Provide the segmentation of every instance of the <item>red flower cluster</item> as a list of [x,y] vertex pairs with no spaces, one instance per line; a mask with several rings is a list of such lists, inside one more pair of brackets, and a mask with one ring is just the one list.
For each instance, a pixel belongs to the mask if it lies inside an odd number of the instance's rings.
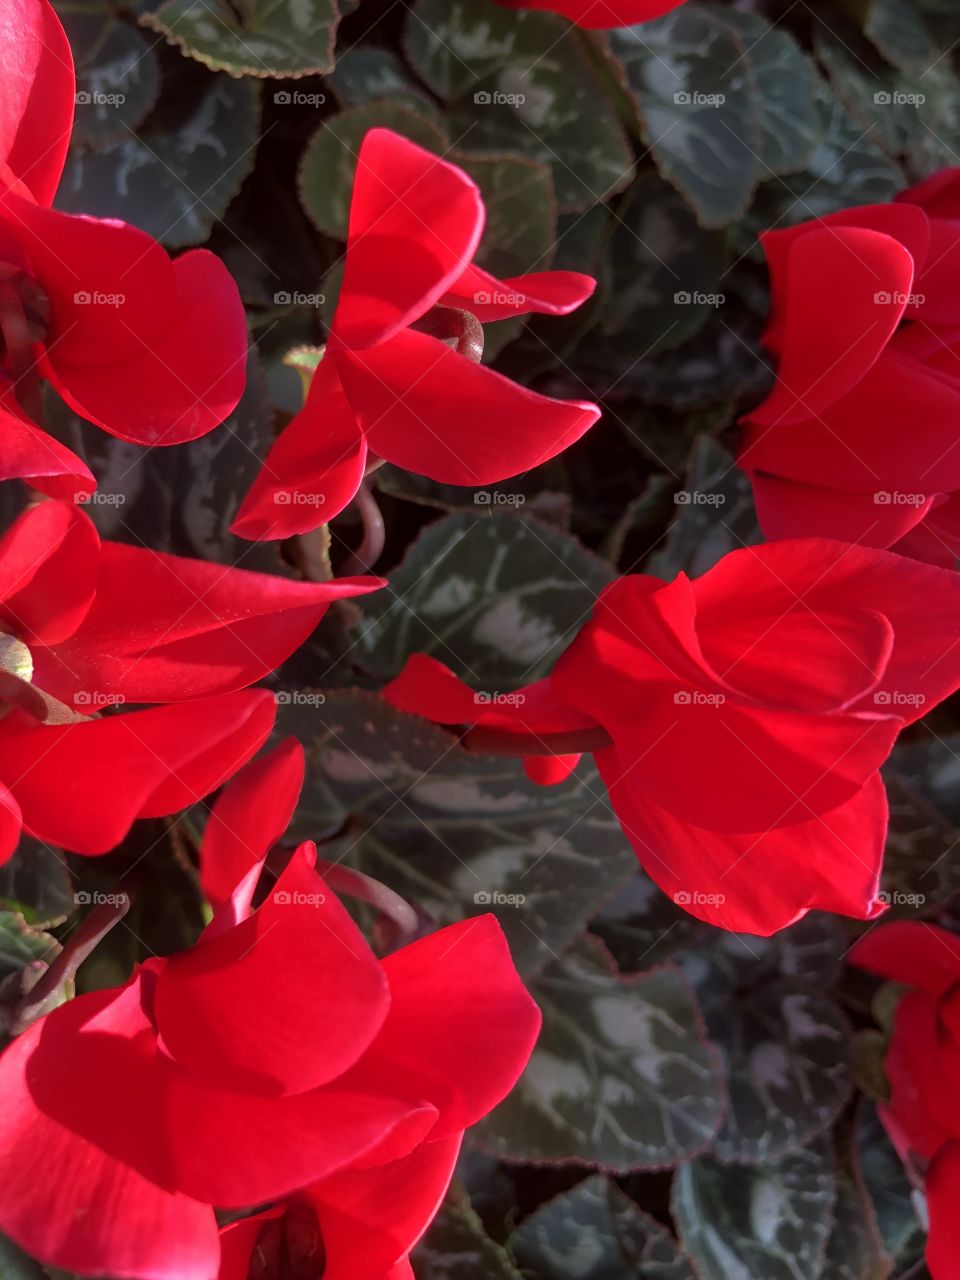
[[936,926],[915,922],[895,922],[872,931],[854,945],[851,962],[876,974],[912,988],[898,1003],[885,1069],[891,1092],[890,1101],[880,1107],[880,1117],[906,1166],[925,1189],[929,1221],[926,1261],[934,1280],[950,1280],[960,1274],[960,1223],[956,1211],[960,1198],[960,944],[960,938]]
[[472,724],[488,731],[474,742],[529,758],[528,769],[537,781],[557,782],[576,765],[579,745],[593,751],[621,824],[649,875],[689,912],[725,928],[768,935],[816,908],[867,919],[883,910],[877,892],[888,817],[879,770],[901,729],[960,687],[960,577],[893,554],[809,538],[735,551],[695,582],[682,574],[670,585],[648,575],[622,578],[603,591],[589,619],[545,680],[525,689],[507,705],[479,699],[440,662],[417,656],[383,692],[391,704],[443,724]]
[[762,236],[772,280],[773,306],[765,343],[779,360],[775,388],[747,417],[740,463],[750,473],[761,524],[768,538],[821,535],[897,550],[953,568],[960,551],[960,452],[957,436],[960,385],[960,168],[947,170],[902,194],[896,203],[855,208]]
[[[0,1229],[46,1263],[76,1271],[153,1280],[203,1280],[245,1278],[254,1245],[264,1253],[288,1231],[323,1260],[323,1280],[397,1280],[411,1274],[404,1258],[433,1215],[449,1180],[462,1133],[507,1093],[526,1064],[539,1028],[540,1014],[515,973],[502,932],[492,916],[450,926],[379,961],[315,868],[315,846],[302,844],[260,907],[250,910],[263,861],[293,812],[303,775],[303,751],[291,740],[245,769],[222,794],[210,818],[202,853],[202,881],[213,908],[212,922],[194,949],[140,966],[126,987],[81,996],[32,1024],[0,1058],[0,1144],[4,1153]],[[240,1208],[281,1198],[285,1205],[226,1229],[220,1246],[213,1207]]]
[[497,0],[501,4],[513,9],[547,10],[560,15],[584,28],[593,29],[605,29],[629,26],[660,17],[678,7],[685,0]]
[[0,479],[23,477],[43,493],[64,498],[94,490],[95,479],[81,459],[45,433],[19,409],[40,372],[78,414],[120,438],[144,445],[174,444],[201,436],[226,419],[243,393],[247,345],[244,310],[235,284],[219,259],[203,249],[186,253],[174,262],[153,238],[125,223],[66,214],[50,208],[62,170],[72,126],[76,85],[70,46],[48,0],[15,0],[0,22],[0,317],[4,354],[0,375],[0,425],[4,438]]
[[[81,853],[103,853],[118,844],[135,818],[172,814],[216,788],[260,747],[273,725],[274,697],[265,691],[236,693],[273,670],[307,638],[333,600],[377,589],[383,580],[363,577],[318,584],[299,582],[101,541],[89,516],[71,504],[46,500],[22,515],[0,541],[0,859],[6,859],[16,846],[22,824],[32,835]],[[183,705],[100,717],[95,713],[130,703],[178,703]]]
[[361,146],[351,207],[343,281],[325,355],[314,376],[306,403],[272,448],[232,527],[237,534],[254,539],[279,538],[310,530],[339,513],[353,499],[368,467],[380,458],[443,483],[472,486],[497,482],[548,460],[579,438],[600,415],[594,404],[560,401],[539,395],[466,357],[443,341],[443,318],[460,317],[456,327],[478,336],[481,322],[531,313],[564,315],[590,297],[596,282],[572,272],[540,272],[499,281],[471,262],[482,234],[486,213],[477,186],[463,171],[386,129],[371,129]]

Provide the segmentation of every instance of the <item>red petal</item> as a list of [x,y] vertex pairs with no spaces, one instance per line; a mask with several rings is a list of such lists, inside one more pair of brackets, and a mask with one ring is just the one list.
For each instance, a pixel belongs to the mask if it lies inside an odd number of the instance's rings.
[[849,962],[887,979],[907,984],[938,996],[960,979],[960,937],[932,924],[913,921],[894,921],[873,929],[854,944],[848,955]]
[[924,520],[910,531],[893,549],[897,553],[908,556],[948,569],[955,569],[960,558],[960,493],[947,496],[942,495]]
[[68,639],[79,627],[94,601],[98,573],[100,541],[93,522],[73,505],[46,500],[26,510],[0,539],[0,624],[29,644],[51,645]]
[[960,219],[960,167],[952,166],[940,170],[924,180],[899,193],[896,197],[896,201],[919,205],[932,217]]
[[[208,251],[196,250],[183,255],[172,264],[169,290],[175,309],[162,330],[147,325],[137,328],[139,316],[119,307],[118,315],[124,329],[125,354],[115,348],[111,335],[103,331],[99,313],[112,308],[90,306],[77,308],[82,328],[87,312],[97,312],[98,327],[91,335],[99,353],[99,361],[79,355],[65,341],[48,347],[52,378],[63,399],[80,414],[119,438],[146,445],[171,445],[198,438],[226,420],[244,392],[247,349],[245,314],[237,287],[221,261]],[[126,286],[133,298],[133,283]]]
[[0,407],[0,430],[3,434],[3,449],[0,458],[0,480],[21,479],[32,487],[49,496],[74,502],[96,489],[96,480],[84,462],[58,441],[41,430]]
[[241,1219],[222,1229],[220,1235],[221,1257],[217,1280],[248,1280],[252,1255],[265,1225],[285,1215],[286,1205],[279,1205],[271,1209]]
[[902,502],[899,494],[887,492],[870,494],[801,483],[759,471],[751,471],[750,477],[759,520],[765,536],[770,540],[805,536],[824,537],[885,549],[897,542],[926,516],[935,500],[931,497]]
[[535,783],[546,786],[557,785],[565,781],[576,770],[581,758],[581,754],[569,754],[571,755],[531,756],[524,759],[523,764],[524,772]]
[[356,1280],[360,1275],[371,1280],[385,1280],[392,1266],[414,1247],[436,1215],[451,1180],[463,1135],[457,1132],[446,1139],[421,1143],[408,1157],[368,1169],[346,1169],[305,1189],[302,1195],[314,1205],[320,1224],[325,1256],[323,1280]]
[[0,78],[4,87],[0,103],[0,162],[6,162],[14,176],[26,184],[37,200],[48,205],[56,192],[71,134],[74,111],[75,80],[72,55],[66,35],[51,5],[45,0],[19,0],[0,14]]
[[926,1262],[933,1280],[955,1280],[960,1273],[960,1218],[956,1210],[960,1200],[960,1141],[952,1141],[944,1144],[934,1157],[926,1175],[925,1188],[930,1223],[926,1251]]
[[600,415],[597,406],[577,401],[561,401],[542,396],[458,354],[439,340],[422,333],[404,331],[385,344],[360,353],[344,354],[337,358],[344,388],[365,432],[372,451],[401,467],[444,483],[471,485],[493,483],[534,467],[557,455],[582,436]]
[[549,271],[530,273],[500,280],[471,263],[441,300],[442,305],[464,309],[472,313],[483,323],[533,313],[557,316],[570,314],[591,297],[596,288],[596,282],[592,277],[568,271]]
[[768,936],[817,908],[861,919],[872,919],[884,909],[878,898],[887,816],[885,793],[878,773],[872,776],[861,791],[840,808],[804,822],[750,834],[723,833],[688,824],[655,803],[632,784],[635,776],[615,752],[602,752],[596,758],[620,823],[645,870],[675,902],[697,917],[724,929]]
[[201,888],[213,908],[214,922],[204,935],[205,940],[249,916],[253,896],[265,859],[290,822],[303,784],[305,761],[303,748],[296,739],[287,738],[268,754],[249,763],[233,779],[217,799],[204,831],[201,855]]
[[389,992],[386,976],[354,923],[314,869],[315,848],[304,844],[296,853],[268,899],[249,919],[191,950],[172,956],[157,983],[155,1021],[164,1043],[180,1067],[211,1084],[257,1094],[303,1093],[335,1079],[363,1053],[377,1034],[388,1012]]
[[231,527],[234,534],[256,540],[283,538],[312,530],[340,513],[353,499],[362,480],[367,462],[367,449],[358,423],[341,387],[334,358],[323,359],[313,378],[305,404],[272,446]]
[[11,713],[0,724],[0,774],[22,809],[25,829],[42,840],[81,853],[104,854],[120,842],[137,816],[163,816],[180,810],[216,788],[259,749],[272,727],[276,709],[273,697],[265,691],[253,690],[196,701],[183,706],[153,709],[61,726],[38,726],[20,713]]
[[493,916],[483,915],[449,926],[388,956],[382,963],[390,982],[391,1002],[388,1018],[369,1051],[341,1081],[342,1087],[373,1092],[383,1091],[431,1101],[441,1113],[431,1139],[449,1136],[480,1120],[508,1093],[525,1067],[540,1029],[540,1013],[516,972],[502,930]]
[[787,425],[808,420],[851,390],[878,358],[900,323],[913,283],[914,261],[907,249],[891,236],[859,227],[819,227],[797,238],[790,249],[785,289],[778,306],[783,307],[782,350],[776,385],[765,401],[748,415],[753,423]]
[[484,223],[484,208],[477,186],[462,170],[387,129],[377,128],[368,131],[360,148],[351,208],[344,276],[332,330],[338,344],[359,348],[385,341],[426,312],[462,273],[478,246]]
[[885,1064],[885,1073],[891,1089],[891,1101],[884,1110],[883,1120],[898,1148],[926,1158],[931,1157],[945,1139],[960,1138],[960,1100],[952,1084],[960,1072],[960,1048],[944,1031],[940,1019],[942,1000],[920,990],[915,990],[902,997],[896,1007],[893,1032]]
[[106,694],[133,702],[179,701],[247,686],[277,668],[311,634],[332,601],[366,593],[384,585],[381,579],[369,577],[312,583],[225,567],[219,564],[158,553],[140,547],[104,542],[96,600],[81,628],[65,643],[45,653],[36,678],[42,688],[88,712],[92,697]]
[[677,7],[684,0],[497,0],[504,6],[514,9],[546,10],[559,14],[584,28],[599,29],[630,26],[662,16]]
[[120,990],[82,995],[29,1027],[0,1058],[0,1132],[5,1174],[0,1187],[0,1228],[23,1248],[46,1263],[88,1275],[104,1274],[148,1280],[208,1280],[216,1274],[218,1254],[216,1222],[211,1208],[176,1193],[165,1180],[164,1137],[151,1087],[155,1085],[155,1038],[140,1006],[140,978]]
[[914,291],[919,301],[908,314],[917,317],[927,324],[956,324],[960,319],[960,302],[957,297],[960,286],[960,221],[933,218],[931,222],[931,238],[929,252],[923,268],[915,282]]

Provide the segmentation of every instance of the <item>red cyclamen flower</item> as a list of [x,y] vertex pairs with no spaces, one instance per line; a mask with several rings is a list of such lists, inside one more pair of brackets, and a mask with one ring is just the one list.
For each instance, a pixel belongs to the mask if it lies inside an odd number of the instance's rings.
[[[102,853],[116,845],[137,816],[157,816],[177,811],[219,785],[256,751],[270,730],[275,712],[273,696],[263,691],[234,694],[278,667],[308,636],[333,600],[377,589],[383,580],[368,577],[323,583],[300,582],[102,541],[90,518],[74,505],[46,500],[24,513],[0,540],[0,860],[16,847],[21,825],[40,838],[82,853]],[[181,706],[87,719],[106,708],[126,703],[186,703]]]
[[513,9],[547,10],[564,17],[581,27],[591,29],[607,29],[630,26],[660,17],[678,7],[685,0],[497,0],[500,4]]
[[[240,1208],[292,1197],[291,1213],[310,1206],[326,1259],[325,1280],[404,1276],[402,1258],[441,1196],[461,1133],[488,1112],[511,1088],[530,1057],[540,1016],[515,972],[499,924],[490,916],[453,925],[379,960],[316,870],[314,845],[301,844],[262,907],[250,909],[262,862],[290,819],[303,777],[303,749],[291,739],[237,777],[218,799],[204,836],[201,882],[214,910],[212,923],[192,950],[143,964],[125,987],[81,996],[32,1025],[0,1057],[0,1229],[42,1261],[80,1273],[152,1280],[216,1280],[221,1252],[213,1207]],[[225,1233],[225,1263],[245,1245]],[[403,1169],[423,1185],[396,1186]],[[371,1223],[377,1186],[388,1193]]]
[[768,538],[823,535],[885,548],[901,542],[904,552],[952,567],[960,550],[960,452],[956,427],[960,409],[960,170],[950,169],[903,193],[896,203],[855,208],[761,236],[770,268],[774,304],[765,343],[779,359],[777,381],[769,397],[747,415],[740,462],[750,475],[761,523]]
[[70,45],[48,0],[13,0],[0,20],[0,323],[6,348],[0,391],[7,412],[0,411],[0,479],[22,477],[50,496],[65,497],[95,489],[95,480],[81,459],[26,420],[17,407],[36,363],[71,408],[117,437],[143,445],[174,444],[201,436],[223,421],[236,405],[244,389],[247,344],[244,311],[235,284],[219,259],[205,250],[187,252],[174,261],[151,236],[123,222],[65,214],[52,208],[72,127],[76,86]]
[[960,939],[956,935],[930,924],[901,921],[882,926],[865,935],[851,950],[851,962],[887,979],[913,987],[898,1003],[884,1071],[891,1090],[890,1102],[879,1105],[881,1119],[906,1165],[923,1179],[930,1223],[925,1261],[934,1280],[956,1280],[960,1273],[960,1221],[956,1212],[960,1196]]
[[471,263],[484,227],[485,211],[477,186],[463,171],[388,130],[377,127],[366,135],[360,150],[351,208],[344,276],[324,358],[316,370],[305,405],[272,448],[232,527],[237,534],[255,539],[284,537],[309,530],[336,515],[354,498],[369,463],[376,457],[441,482],[469,486],[497,482],[548,460],[579,438],[600,415],[593,404],[555,400],[535,393],[460,354],[440,338],[416,327],[436,319],[435,307],[456,309],[481,322],[530,313],[561,315],[574,311],[592,292],[596,283],[588,277],[564,271],[535,273],[500,281]]
[[[694,914],[724,928],[769,935],[815,908],[868,919],[883,910],[877,894],[887,820],[886,795],[878,772],[901,729],[960,686],[960,581],[955,574],[888,553],[819,539],[806,539],[735,551],[694,582],[681,573],[671,584],[643,575],[621,578],[602,593],[588,622],[557,662],[549,678],[528,688],[516,706],[479,701],[451,672],[433,659],[416,656],[384,693],[393,705],[445,724],[472,724],[500,731],[500,750],[514,734],[516,755],[592,749],[615,810],[643,866],[665,891]],[[527,762],[536,781],[556,782],[576,764],[575,754]]]

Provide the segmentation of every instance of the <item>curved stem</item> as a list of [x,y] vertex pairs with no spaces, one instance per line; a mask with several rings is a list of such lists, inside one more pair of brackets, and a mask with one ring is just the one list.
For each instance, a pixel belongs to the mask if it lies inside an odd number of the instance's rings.
[[363,523],[363,537],[360,545],[345,564],[341,572],[345,576],[369,572],[382,554],[385,542],[385,528],[383,518],[376,500],[371,491],[365,483],[361,483],[356,495],[355,501]]
[[334,891],[353,897],[370,905],[393,924],[397,934],[396,945],[413,937],[419,928],[419,922],[416,911],[401,897],[379,881],[343,864],[318,859],[316,864],[317,870]]
[[12,1034],[18,1034],[45,1012],[44,1005],[63,983],[71,979],[103,938],[127,913],[131,904],[131,895],[121,892],[110,895],[110,900],[96,905],[70,936],[59,954],[48,967],[35,985],[26,994],[13,1013],[9,1029]]
[[477,726],[466,731],[461,740],[461,745],[469,750],[480,753],[512,757],[566,755],[595,752],[613,746],[612,740],[606,730],[599,726],[579,730],[539,734],[523,733],[482,726]]

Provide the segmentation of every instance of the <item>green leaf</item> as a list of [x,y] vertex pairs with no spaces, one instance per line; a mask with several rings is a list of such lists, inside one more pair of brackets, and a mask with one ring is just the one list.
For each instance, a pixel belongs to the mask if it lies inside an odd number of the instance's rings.
[[884,858],[881,897],[887,904],[889,917],[922,915],[960,890],[960,870],[950,854],[960,835],[955,826],[900,775],[892,770],[886,770],[884,774],[890,808],[890,821]]
[[816,74],[813,63],[787,31],[773,26],[758,14],[729,7],[716,10],[718,16],[736,31],[746,48],[746,55],[755,81],[761,134],[759,156],[764,168],[772,174],[791,173],[804,168],[821,137],[822,127],[815,96]]
[[28,966],[35,965],[39,962],[46,964],[56,957],[61,948],[58,942],[49,935],[28,925],[20,913],[0,910],[0,981]]
[[819,1280],[881,1280],[890,1273],[890,1262],[879,1246],[872,1223],[865,1212],[863,1203],[855,1185],[847,1176],[841,1176],[838,1180],[833,1226],[827,1245],[825,1264]]
[[583,940],[531,984],[531,991],[542,1011],[545,1023],[527,1070],[504,1103],[474,1130],[480,1145],[507,1160],[581,1162],[616,1171],[672,1165],[692,1156],[712,1140],[723,1114],[723,1087],[715,1056],[704,1041],[697,1002],[679,970],[667,965],[626,982],[613,974],[599,948]]
[[770,1164],[741,1169],[733,1176],[729,1168],[705,1158],[681,1167],[674,1181],[672,1204],[682,1243],[692,1258],[702,1280],[820,1280],[836,1192],[833,1151],[828,1139],[821,1139],[808,1148],[795,1151]]
[[73,886],[65,855],[59,850],[23,834],[17,849],[11,858],[0,867],[0,907],[21,914],[29,925],[42,928],[61,923],[76,909]]
[[909,0],[872,0],[864,31],[889,62],[903,71],[923,76],[947,51],[939,49],[917,6]]
[[603,346],[631,361],[640,353],[648,357],[683,344],[717,313],[726,301],[721,280],[728,260],[724,233],[703,231],[686,201],[666,183],[653,174],[643,174],[636,180],[618,213],[617,227],[611,239],[609,254],[613,285],[602,311],[599,329]]
[[203,242],[253,166],[260,116],[258,91],[249,83],[237,83],[226,77],[200,76],[199,83],[192,75],[189,90],[173,98],[177,120],[158,125],[155,115],[139,135],[128,134],[105,152],[74,150],[70,155],[57,196],[57,207],[69,212],[124,219],[150,233],[170,247],[178,248]]
[[244,0],[238,5],[219,0],[167,0],[157,12],[143,15],[142,24],[163,35],[186,55],[214,70],[225,71],[235,77],[299,77],[332,71],[335,37],[340,15],[335,0]]
[[518,760],[485,756],[459,749],[449,733],[395,710],[377,696],[356,690],[321,694],[299,689],[279,711],[279,732],[295,734],[306,746],[310,762],[307,784],[292,827],[297,839],[333,837],[346,827],[340,857],[387,884],[442,924],[493,911],[507,934],[517,967],[529,974],[572,944],[596,909],[635,871],[636,863],[593,768],[585,762],[572,780],[556,787],[540,787],[526,780]]
[[670,958],[679,950],[704,940],[712,932],[709,927],[678,905],[641,871],[628,882],[591,922],[591,930],[602,938],[614,957],[620,972],[633,973],[647,969]]
[[[570,537],[538,521],[495,512],[487,520],[454,514],[428,527],[410,549],[402,565],[393,573],[389,589],[363,600],[364,621],[357,639],[357,650],[368,670],[382,676],[396,676],[409,654],[428,652],[457,669],[478,691],[495,694],[536,679],[552,665],[591,610],[596,596],[614,576],[613,569]],[[496,508],[489,499],[478,511]]]
[[718,1157],[724,1161],[767,1163],[800,1146],[830,1126],[845,1105],[851,1092],[850,1045],[851,1027],[840,1010],[829,998],[791,983],[770,983],[733,998],[722,1016],[710,1019],[714,1043],[723,1050],[727,1063],[729,1102],[725,1122],[713,1146]]
[[557,229],[557,211],[552,172],[548,165],[520,156],[476,156],[453,152],[447,158],[461,166],[479,185],[487,211],[487,219],[477,261],[483,268],[502,278],[549,268],[553,255]]
[[757,94],[745,45],[733,28],[715,12],[690,2],[659,20],[610,32],[611,50],[623,65],[638,108],[641,131],[661,174],[690,201],[703,227],[723,227],[736,220],[746,210],[758,180],[766,175],[758,158],[762,142],[758,118]]
[[159,74],[156,56],[145,34],[125,20],[119,19],[109,3],[96,1],[92,6],[81,10],[61,4],[58,14],[68,37],[75,61],[77,78],[76,108],[71,145],[107,146],[123,138],[143,120],[153,107],[159,94]]
[[450,144],[443,125],[399,99],[381,99],[344,111],[324,122],[310,140],[302,160],[298,179],[301,201],[308,214],[318,229],[341,240],[346,240],[350,204],[359,150],[364,136],[373,127],[386,127],[438,154],[445,154]]
[[405,43],[411,64],[435,93],[449,103],[450,131],[461,151],[483,153],[517,152],[552,167],[560,210],[585,209],[628,185],[634,164],[626,135],[604,84],[584,52],[575,28],[552,15],[527,11],[508,12],[490,5],[488,0],[417,0],[410,10]]
[[918,1205],[922,1206],[922,1197],[912,1191],[896,1151],[890,1142],[879,1119],[874,1104],[864,1098],[857,1109],[855,1144],[853,1150],[855,1171],[867,1194],[885,1251],[902,1267],[908,1265],[923,1253],[925,1233],[917,1213]]
[[612,1182],[602,1175],[594,1175],[538,1207],[519,1227],[508,1243],[524,1272],[534,1280],[620,1280],[629,1275],[651,1280],[695,1280],[695,1273],[668,1230],[644,1212]]
[[463,1195],[450,1198],[440,1211],[423,1240],[416,1248],[413,1255],[417,1280],[522,1280],[506,1251],[487,1235],[482,1223]]
[[343,107],[356,107],[375,100],[386,98],[405,101],[407,105],[434,113],[435,106],[429,97],[416,82],[397,54],[390,49],[378,46],[352,44],[344,51],[337,50],[336,68],[327,79]]
[[683,486],[674,496],[677,514],[667,533],[664,545],[649,559],[647,570],[670,581],[681,571],[696,577],[709,570],[728,552],[761,541],[749,482],[745,474],[738,468],[734,457],[707,435],[701,435],[694,441]]

